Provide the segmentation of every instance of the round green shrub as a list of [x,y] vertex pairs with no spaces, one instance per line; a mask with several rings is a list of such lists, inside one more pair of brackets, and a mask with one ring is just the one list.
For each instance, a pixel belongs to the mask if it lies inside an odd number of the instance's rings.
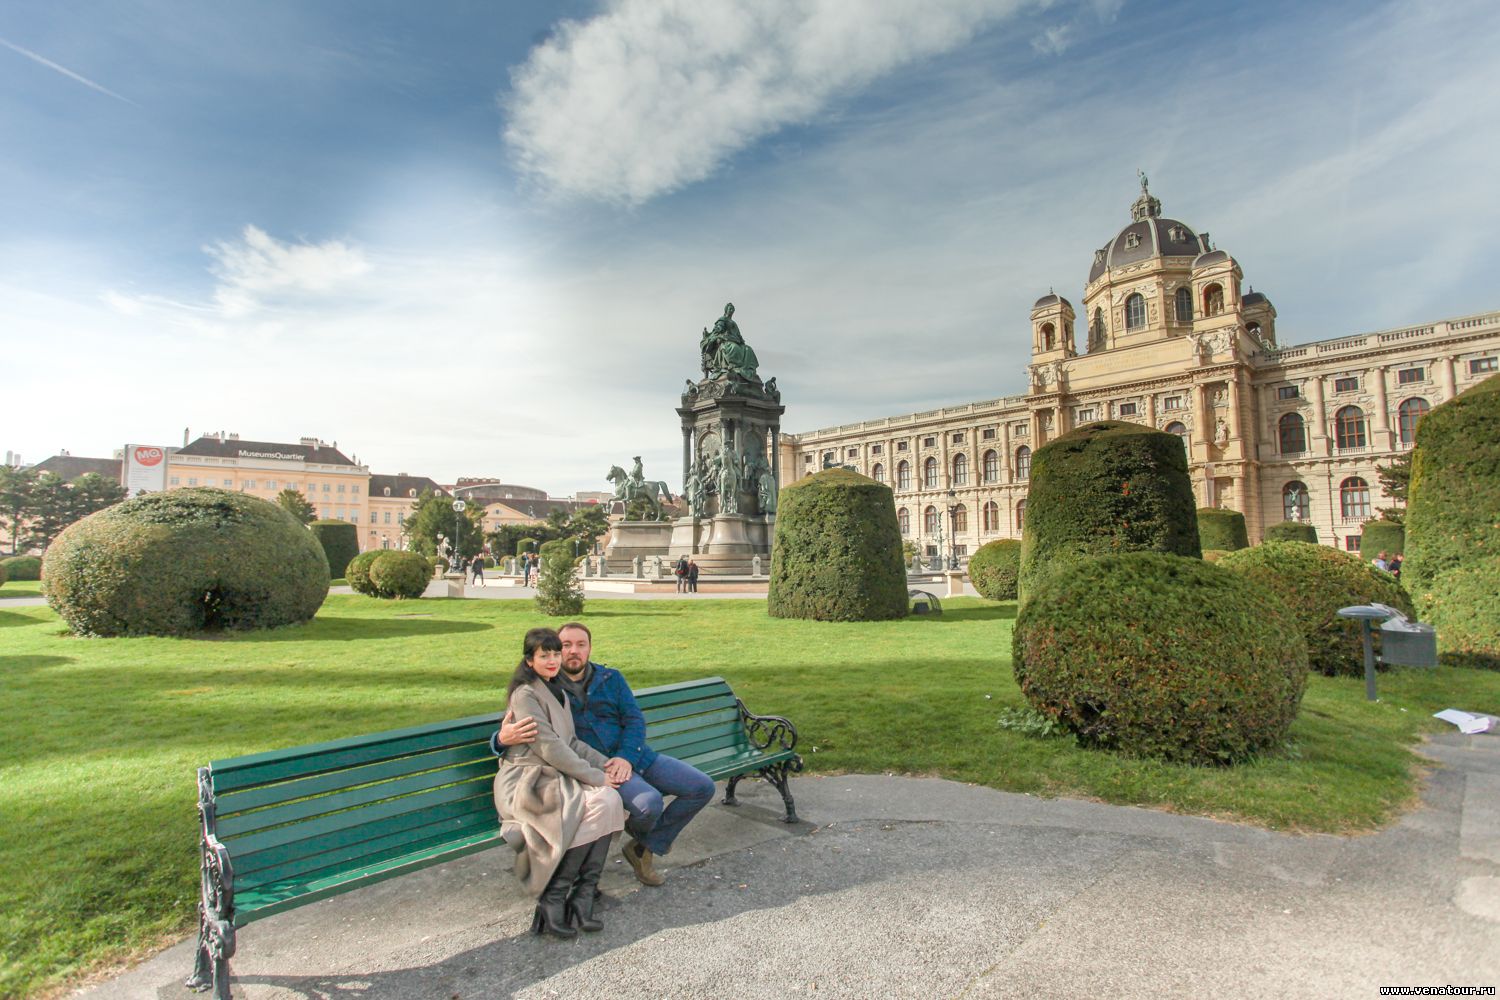
[[1248,536],[1245,518],[1242,512],[1220,508],[1198,508],[1197,514],[1200,543],[1203,549],[1230,551],[1248,547]]
[[1401,524],[1381,519],[1365,522],[1361,533],[1360,554],[1367,560],[1375,559],[1382,550],[1393,556],[1404,552],[1405,527]]
[[1500,612],[1500,558],[1452,569],[1442,575],[1426,590],[1416,594],[1418,603],[1425,608],[1424,616],[1441,623],[1437,627],[1439,661],[1442,665],[1494,670],[1500,670]]
[[427,558],[415,552],[392,550],[383,550],[369,563],[368,578],[375,596],[386,599],[414,599],[422,596],[432,575],[432,565]]
[[0,567],[5,573],[7,579],[18,581],[38,581],[41,577],[42,560],[39,556],[12,556],[0,561]]
[[1016,600],[1019,571],[1021,542],[1013,539],[1002,539],[987,543],[979,548],[969,560],[968,573],[971,582],[983,597],[996,601]]
[[527,538],[517,539],[514,555],[519,556],[528,552],[538,552],[541,543],[535,539]]
[[1202,558],[1207,562],[1216,563],[1228,553],[1229,550],[1205,549],[1202,554]]
[[345,580],[355,592],[369,596],[375,596],[374,586],[370,579],[369,569],[374,560],[387,550],[376,549],[362,553],[351,559],[345,570]]
[[307,526],[321,545],[328,561],[331,578],[346,577],[347,564],[359,553],[357,530],[356,525],[340,520],[316,520]]
[[272,502],[216,488],[185,488],[138,496],[77,521],[54,540],[43,561],[43,589],[49,603],[76,634],[102,636],[137,635],[183,635],[207,629],[260,629],[304,622],[312,618],[327,595],[330,577],[322,547],[295,517]]
[[1318,544],[1318,538],[1315,526],[1307,522],[1285,521],[1267,527],[1264,533],[1264,542],[1281,541],[1291,541]]
[[1038,449],[1033,456],[1021,555],[1018,596],[1025,602],[1040,578],[1071,558],[1129,551],[1155,551],[1197,558],[1201,556],[1194,497],[1181,438],[1134,423],[1106,421],[1086,424]]
[[896,619],[907,615],[907,582],[900,535],[891,488],[850,470],[837,468],[820,471],[782,489],[779,500],[770,571],[767,608],[770,616],[831,621],[866,621]]
[[1233,763],[1281,745],[1297,712],[1307,677],[1307,651],[1280,601],[1250,580],[1196,559],[1151,552],[1131,552],[1072,561],[1067,572],[1044,576],[1021,609],[1013,633],[1013,665],[1022,693],[1037,711],[1074,732],[1081,744],[1177,762],[1211,764]]
[[539,551],[541,565],[538,571],[536,600],[539,611],[551,617],[575,616],[582,611],[584,600],[582,588],[575,573],[575,565],[572,540],[560,539],[543,543]]
[[1359,622],[1337,616],[1339,608],[1378,602],[1395,608],[1410,616],[1414,614],[1411,599],[1390,573],[1376,569],[1360,557],[1328,547],[1297,542],[1267,542],[1259,546],[1228,553],[1216,566],[1243,576],[1285,601],[1307,646],[1309,664],[1312,670],[1330,676],[1363,676],[1363,648]]

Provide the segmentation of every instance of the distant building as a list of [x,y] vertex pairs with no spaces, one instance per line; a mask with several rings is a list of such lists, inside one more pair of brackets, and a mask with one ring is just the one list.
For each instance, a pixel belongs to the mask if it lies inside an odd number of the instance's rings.
[[118,457],[110,459],[73,456],[65,451],[58,455],[50,457],[30,468],[38,474],[50,472],[57,475],[69,484],[87,473],[97,474],[118,482],[121,480],[122,459]]
[[422,494],[446,495],[447,491],[430,478],[401,473],[396,475],[373,474],[369,477],[367,521],[361,536],[361,550],[405,548],[405,522]]

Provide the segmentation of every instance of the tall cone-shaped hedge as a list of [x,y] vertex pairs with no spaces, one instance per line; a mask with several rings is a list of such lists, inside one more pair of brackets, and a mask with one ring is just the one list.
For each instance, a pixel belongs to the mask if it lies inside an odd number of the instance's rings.
[[[1497,579],[1500,562],[1500,432],[1500,376],[1494,376],[1429,412],[1418,425],[1412,460],[1402,578],[1423,616],[1437,627],[1440,658],[1447,662],[1500,667],[1500,606],[1493,591],[1480,583]],[[1466,636],[1461,647],[1449,643],[1444,632]],[[1450,619],[1455,627],[1444,629]]]
[[780,490],[768,596],[768,612],[775,617],[841,621],[887,620],[906,616],[908,606],[905,567],[891,488],[850,470],[830,469],[814,474]]
[[1134,423],[1107,421],[1087,424],[1039,448],[1033,456],[1022,543],[1019,595],[1022,602],[1054,565],[1073,558],[1133,551],[1154,551],[1198,558],[1201,554],[1195,503],[1181,438]]
[[354,524],[340,520],[330,519],[313,521],[307,526],[321,545],[329,564],[330,575],[335,578],[345,577],[348,564],[359,552],[357,529]]

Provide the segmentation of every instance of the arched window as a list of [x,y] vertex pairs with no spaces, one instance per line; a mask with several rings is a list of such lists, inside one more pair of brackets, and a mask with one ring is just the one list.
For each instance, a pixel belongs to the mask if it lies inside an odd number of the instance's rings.
[[1403,444],[1409,444],[1413,442],[1416,429],[1419,419],[1430,410],[1430,406],[1425,399],[1418,397],[1412,397],[1402,402],[1398,409],[1398,420],[1400,440]]
[[1041,331],[1041,346],[1044,351],[1052,351],[1055,347],[1056,337],[1055,326],[1051,322],[1043,324]]
[[1336,446],[1340,449],[1364,448],[1366,444],[1366,429],[1363,411],[1358,406],[1345,406],[1335,413],[1335,426]]
[[1023,499],[1016,504],[1016,523],[1018,528],[1024,528],[1025,512],[1027,501]]
[[1279,451],[1283,454],[1298,454],[1306,451],[1306,442],[1305,423],[1303,417],[1297,413],[1287,413],[1282,416],[1278,422]]
[[1183,423],[1179,421],[1172,421],[1167,424],[1164,429],[1165,433],[1173,434],[1177,436],[1182,440],[1185,451],[1190,454],[1191,450],[1187,429]]
[[931,536],[937,533],[939,526],[939,520],[937,511],[934,506],[928,506],[924,512],[924,534]]
[[1182,286],[1177,289],[1175,295],[1175,317],[1178,322],[1183,323],[1192,322],[1192,297],[1190,287]]
[[1367,482],[1359,477],[1349,477],[1340,484],[1341,510],[1345,521],[1369,518],[1371,514],[1370,492]]
[[1204,307],[1204,316],[1214,316],[1224,312],[1224,294],[1222,286],[1218,282],[1207,286],[1203,291]]
[[999,517],[998,504],[994,501],[987,501],[982,507],[982,527],[984,532],[995,532],[999,530]]
[[1285,520],[1294,521],[1310,521],[1310,502],[1308,490],[1305,484],[1299,481],[1293,481],[1285,484],[1282,490],[1283,514]]
[[967,485],[967,456],[961,453],[954,456],[952,463],[952,477],[951,484],[955,486],[962,486]]
[[961,532],[965,532],[968,530],[967,521],[967,510],[965,505],[959,504],[953,513],[952,520],[952,532],[956,535]]
[[877,463],[873,466],[872,473],[872,478],[874,478],[876,482],[884,483],[884,469],[882,463]]
[[1146,321],[1146,309],[1143,296],[1138,293],[1133,293],[1127,298],[1125,307],[1126,313],[1126,329],[1137,329],[1143,327]]
[[387,497],[391,496],[391,488],[388,486],[383,488],[383,495]]
[[1029,479],[1031,461],[1031,449],[1025,444],[1016,449],[1015,458],[1015,465],[1016,479],[1021,480]]
[[1087,348],[1089,353],[1102,348],[1105,342],[1105,323],[1102,308],[1096,307],[1091,324]]
[[903,460],[898,464],[897,471],[897,488],[901,490],[907,490],[911,489],[911,469],[908,461]]
[[930,457],[925,460],[923,468],[923,477],[924,487],[930,489],[937,488],[939,483],[939,469],[937,459],[933,457]]
[[904,536],[910,534],[910,518],[908,510],[904,507],[897,510],[900,534]]
[[998,482],[999,470],[998,453],[992,449],[985,452],[983,458],[983,472],[984,482],[991,484]]

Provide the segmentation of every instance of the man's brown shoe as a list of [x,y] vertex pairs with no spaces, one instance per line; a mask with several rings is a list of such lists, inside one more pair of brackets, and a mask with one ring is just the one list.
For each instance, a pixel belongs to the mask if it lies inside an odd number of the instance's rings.
[[648,886],[661,886],[665,881],[663,876],[655,870],[653,863],[653,853],[638,841],[632,840],[622,850],[622,855],[631,866],[640,882]]

